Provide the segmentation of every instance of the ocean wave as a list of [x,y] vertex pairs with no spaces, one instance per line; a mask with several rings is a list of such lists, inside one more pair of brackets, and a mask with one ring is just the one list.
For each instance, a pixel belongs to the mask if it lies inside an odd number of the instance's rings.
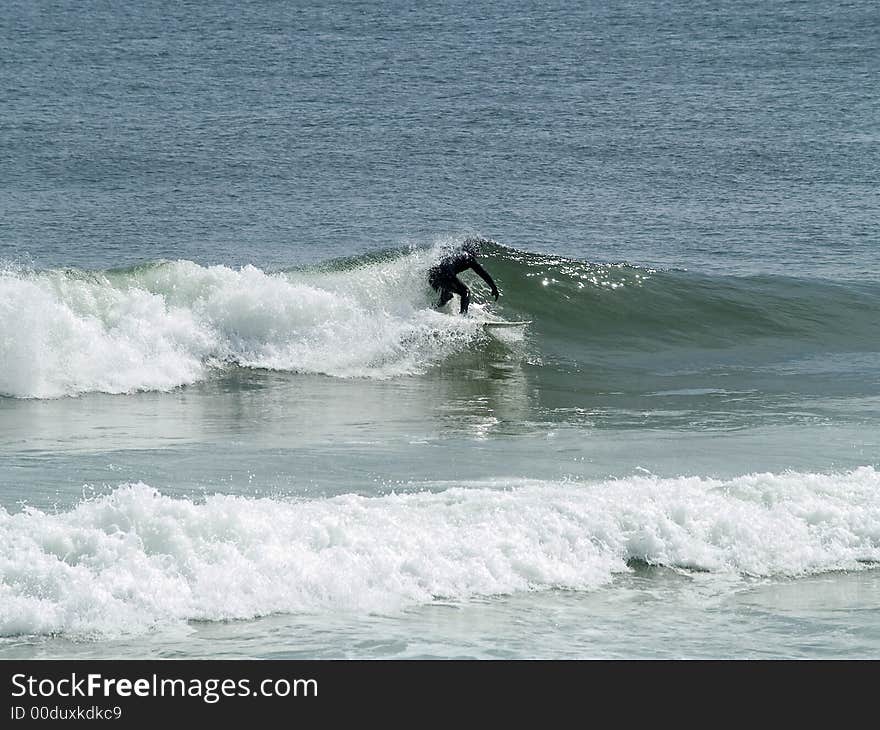
[[[17,397],[55,397],[95,391],[114,393],[169,389],[196,382],[229,365],[345,377],[383,378],[422,373],[451,357],[489,344],[478,322],[481,315],[534,320],[530,328],[536,348],[560,359],[620,360],[628,354],[742,348],[754,344],[801,354],[877,350],[880,292],[869,283],[838,284],[781,277],[711,277],[684,271],[659,271],[622,264],[597,264],[512,249],[491,241],[484,246],[483,257],[504,295],[484,311],[475,306],[476,318],[451,317],[433,308],[436,296],[426,284],[426,271],[455,240],[443,238],[430,247],[382,253],[331,262],[317,268],[267,272],[250,265],[239,269],[182,261],[147,264],[130,269],[87,272],[73,270],[29,271],[8,267],[0,270],[0,394]],[[481,281],[473,283],[478,299],[485,296]]]
[[169,497],[144,484],[129,484],[55,514],[29,508],[13,514],[0,509],[0,635],[51,634],[102,636],[136,633],[190,620],[246,619],[268,614],[330,611],[391,612],[441,599],[463,601],[477,597],[550,589],[589,590],[605,586],[636,561],[683,570],[730,576],[791,576],[863,568],[880,560],[880,475],[871,466],[840,474],[755,474],[732,479],[635,477],[601,482],[489,481],[423,491],[371,497],[348,495],[312,501],[216,495],[201,501]]

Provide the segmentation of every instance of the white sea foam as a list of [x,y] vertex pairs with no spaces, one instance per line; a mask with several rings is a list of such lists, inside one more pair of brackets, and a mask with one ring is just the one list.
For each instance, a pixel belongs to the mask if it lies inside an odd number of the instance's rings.
[[72,635],[116,635],[194,619],[213,620],[254,617],[275,612],[388,612],[442,598],[451,600],[552,588],[591,590],[607,584],[633,560],[726,576],[787,576],[861,568],[880,559],[880,473],[867,466],[845,474],[756,474],[725,481],[693,477],[667,479],[639,477],[603,482],[497,482],[369,498],[351,495],[312,501],[213,496],[201,502],[165,496],[143,484],[127,485],[61,513],[0,511],[0,635],[60,633]]
[[441,247],[437,247],[337,272],[267,273],[250,265],[237,270],[222,266],[204,267],[188,261],[169,262],[127,272],[27,272],[8,268],[0,271],[0,394],[21,397],[55,397],[93,391],[114,393],[168,389],[202,380],[210,368],[232,363],[243,366],[350,377],[385,377],[419,372],[484,337],[475,321],[446,316],[431,309],[424,274]]

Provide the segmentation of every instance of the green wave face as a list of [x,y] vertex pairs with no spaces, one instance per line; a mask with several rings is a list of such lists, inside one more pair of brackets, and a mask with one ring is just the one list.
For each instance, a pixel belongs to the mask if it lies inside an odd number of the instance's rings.
[[576,350],[589,345],[593,356],[618,352],[645,352],[683,348],[724,348],[750,346],[759,343],[811,348],[877,350],[880,287],[871,283],[842,284],[783,277],[712,277],[686,271],[661,271],[624,264],[598,264],[518,251],[495,245],[488,252],[487,265],[502,287],[504,311],[535,320],[535,330],[558,347]]

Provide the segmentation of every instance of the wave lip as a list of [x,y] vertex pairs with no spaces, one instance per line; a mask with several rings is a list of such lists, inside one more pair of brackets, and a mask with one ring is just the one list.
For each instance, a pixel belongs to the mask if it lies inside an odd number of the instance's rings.
[[443,598],[451,600],[547,589],[592,590],[609,583],[633,561],[724,576],[789,576],[863,568],[880,560],[880,475],[869,466],[843,474],[756,474],[725,481],[696,477],[668,478],[638,477],[602,482],[499,481],[425,492],[367,498],[353,495],[310,501],[215,495],[202,502],[170,498],[143,484],[129,484],[56,515],[30,509],[16,514],[0,511],[0,636],[59,633],[82,636],[134,633],[189,620],[245,619],[278,612],[389,612]]

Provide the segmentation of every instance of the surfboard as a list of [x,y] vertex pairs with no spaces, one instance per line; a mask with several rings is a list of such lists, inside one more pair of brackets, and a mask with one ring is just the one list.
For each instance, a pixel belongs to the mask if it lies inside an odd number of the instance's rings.
[[484,321],[480,323],[485,327],[493,328],[496,327],[500,328],[524,326],[530,324],[532,320],[514,321],[506,321],[501,320],[497,321]]

